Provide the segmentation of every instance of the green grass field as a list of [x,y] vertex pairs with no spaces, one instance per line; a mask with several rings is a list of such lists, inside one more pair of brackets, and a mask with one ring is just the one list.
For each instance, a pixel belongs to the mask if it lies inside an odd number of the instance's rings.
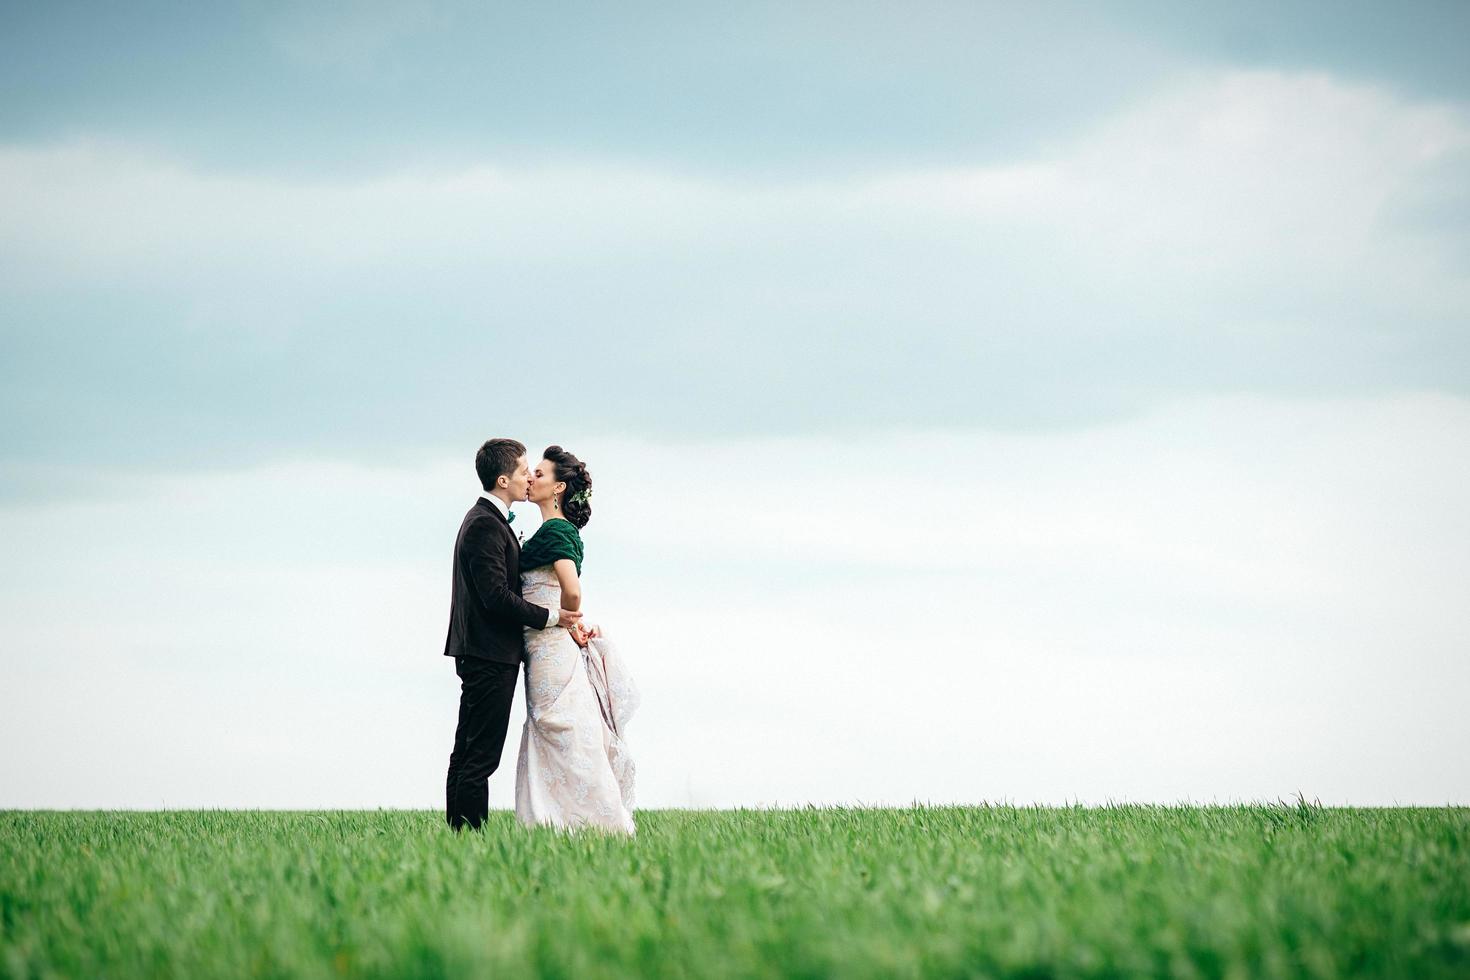
[[507,813],[494,813],[484,832],[455,837],[428,811],[0,812],[0,974],[11,977],[406,976],[690,977],[1221,976],[1470,976],[1470,809],[1334,809],[1301,804],[1272,806],[1055,808],[963,807],[640,812],[637,841],[522,830]]

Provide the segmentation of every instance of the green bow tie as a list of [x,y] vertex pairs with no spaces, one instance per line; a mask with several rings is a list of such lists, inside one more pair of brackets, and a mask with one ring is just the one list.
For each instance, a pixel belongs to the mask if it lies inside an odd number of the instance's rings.
[[507,518],[507,523],[513,523],[516,516],[514,512],[508,511]]

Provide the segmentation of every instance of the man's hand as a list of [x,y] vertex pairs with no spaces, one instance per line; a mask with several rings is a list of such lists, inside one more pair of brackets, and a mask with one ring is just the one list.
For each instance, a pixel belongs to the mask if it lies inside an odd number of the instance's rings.
[[579,611],[569,610],[564,608],[559,610],[558,619],[558,625],[571,630],[579,625],[583,614]]

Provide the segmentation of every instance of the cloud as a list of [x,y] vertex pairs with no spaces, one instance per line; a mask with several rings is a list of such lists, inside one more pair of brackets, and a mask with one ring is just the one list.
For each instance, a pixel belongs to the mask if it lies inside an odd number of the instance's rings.
[[[598,483],[585,572],[587,613],[625,644],[646,697],[633,729],[645,806],[942,800],[1270,799],[1300,790],[1329,802],[1438,804],[1470,800],[1470,770],[1456,750],[1470,735],[1462,705],[1470,627],[1461,592],[1470,570],[1463,447],[1470,436],[1470,400],[1421,395],[1308,401],[1244,396],[1186,399],[1127,422],[1070,432],[916,431],[905,434],[663,442],[555,435],[589,461]],[[18,749],[0,763],[0,806],[437,806],[458,689],[442,651],[450,541],[475,492],[468,457],[426,457],[406,466],[307,460],[189,474],[99,476],[109,496],[0,508],[7,559],[0,569],[1,738]],[[510,802],[507,773],[494,782],[497,806]],[[553,435],[524,433],[535,451]]]
[[[461,442],[507,408],[495,392],[509,359],[542,383],[559,376],[564,396],[545,399],[553,422],[654,435],[950,425],[1075,425],[1141,411],[1182,391],[1332,393],[1433,389],[1464,392],[1468,376],[1464,229],[1424,217],[1463,198],[1446,177],[1467,172],[1470,128],[1463,106],[1413,103],[1382,89],[1321,75],[1260,71],[1201,75],[1106,119],[1040,157],[1011,164],[805,180],[733,180],[590,163],[407,172],[337,183],[207,175],[142,150],[88,142],[0,153],[0,251],[10,308],[6,406],[18,429],[4,440],[12,458],[37,460],[92,431],[153,458],[335,448],[354,456],[366,445],[422,446],[430,431]],[[466,364],[485,365],[484,383],[462,379]]]

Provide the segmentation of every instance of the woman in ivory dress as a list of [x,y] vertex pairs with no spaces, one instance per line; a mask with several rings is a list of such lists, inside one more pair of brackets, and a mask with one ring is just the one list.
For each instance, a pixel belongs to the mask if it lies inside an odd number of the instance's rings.
[[[595,627],[573,632],[556,627],[543,630],[525,629],[527,714],[519,751],[515,793],[517,817],[526,825],[546,825],[568,829],[586,826],[634,835],[634,764],[623,740],[628,720],[638,705],[638,693],[615,646]],[[559,446],[550,446],[533,472],[526,498],[540,507],[543,523],[522,548],[520,562],[524,600],[544,607],[580,610],[583,546],[579,531],[590,519],[591,480],[584,463]]]

